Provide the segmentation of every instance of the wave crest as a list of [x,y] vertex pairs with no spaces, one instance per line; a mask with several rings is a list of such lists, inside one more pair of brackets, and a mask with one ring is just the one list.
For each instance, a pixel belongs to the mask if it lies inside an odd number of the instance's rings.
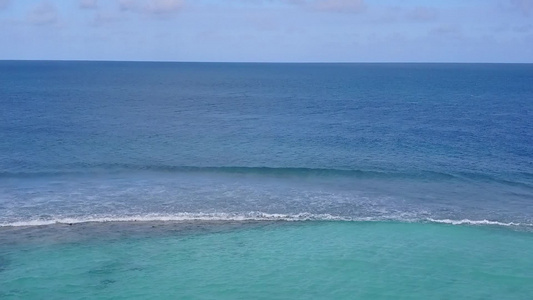
[[0,178],[25,178],[70,175],[81,175],[85,174],[130,171],[147,171],[167,173],[200,173],[223,174],[236,174],[253,175],[306,177],[307,176],[334,177],[369,178],[391,179],[402,178],[428,180],[463,180],[465,179],[477,181],[496,182],[504,184],[522,186],[530,188],[530,184],[519,179],[515,178],[502,178],[487,174],[468,172],[449,173],[440,171],[426,170],[421,170],[408,172],[404,171],[351,169],[321,168],[289,167],[247,166],[187,166],[165,165],[141,165],[125,163],[76,163],[66,165],[58,166],[46,171],[0,171]]

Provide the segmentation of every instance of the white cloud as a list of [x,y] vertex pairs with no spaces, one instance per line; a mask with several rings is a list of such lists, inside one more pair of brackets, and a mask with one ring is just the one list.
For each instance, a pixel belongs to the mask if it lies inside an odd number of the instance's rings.
[[248,3],[261,4],[271,2],[283,3],[285,4],[299,6],[299,7],[319,11],[328,12],[351,13],[355,13],[360,12],[366,9],[366,5],[364,0],[239,0],[244,3]]
[[159,14],[157,15],[170,14],[175,13],[179,11],[183,8],[185,4],[185,0],[119,0],[119,6],[122,11],[128,11],[140,13]]
[[315,0],[311,2],[311,7],[317,10],[322,11],[332,12],[351,13],[355,13],[363,11],[366,7],[364,0]]
[[120,0],[118,1],[120,9],[120,10],[125,11],[134,11],[138,10],[139,5],[137,0]]
[[97,8],[97,0],[80,0],[80,8],[87,9],[93,9]]
[[184,0],[152,0],[147,6],[148,11],[152,12],[153,13],[170,13],[178,11],[183,7],[185,3]]
[[32,23],[36,25],[49,25],[57,23],[58,19],[58,15],[57,10],[55,6],[49,2],[41,2],[35,6],[31,9],[28,15],[28,20]]

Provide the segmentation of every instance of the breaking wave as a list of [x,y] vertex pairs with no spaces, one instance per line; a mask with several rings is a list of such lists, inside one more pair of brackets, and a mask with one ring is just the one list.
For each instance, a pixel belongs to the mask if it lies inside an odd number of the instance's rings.
[[520,227],[533,227],[533,224],[526,223],[504,222],[485,220],[476,220],[464,219],[460,220],[446,219],[420,218],[384,217],[353,217],[337,216],[329,214],[313,214],[309,213],[287,214],[274,214],[258,212],[238,213],[187,213],[168,214],[154,214],[123,216],[115,216],[111,215],[105,216],[71,217],[61,217],[53,218],[24,220],[0,223],[0,227],[21,227],[42,226],[58,224],[71,225],[85,223],[129,222],[182,222],[205,221],[223,221],[235,222],[258,221],[277,221],[294,222],[317,221],[371,222],[383,222],[390,221],[395,222],[418,223],[436,223],[454,225],[491,226]]

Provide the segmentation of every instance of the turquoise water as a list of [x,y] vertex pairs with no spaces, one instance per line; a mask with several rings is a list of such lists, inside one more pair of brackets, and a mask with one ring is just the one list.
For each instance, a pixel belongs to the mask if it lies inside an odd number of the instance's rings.
[[27,241],[8,246],[0,246],[0,260],[3,265],[0,274],[0,294],[2,299],[40,299],[49,297],[56,299],[124,299],[139,298],[176,299],[431,299],[529,299],[533,290],[533,238],[530,233],[499,228],[388,222],[305,222],[301,223],[271,222],[267,223],[216,224],[197,224],[195,228],[159,224],[155,227],[119,236],[120,226],[105,224],[93,225],[93,231],[113,230],[116,235],[105,239],[81,236],[86,229],[64,226],[63,240],[54,242]]
[[533,299],[533,78],[533,64],[258,64],[0,61],[0,299],[295,299]]

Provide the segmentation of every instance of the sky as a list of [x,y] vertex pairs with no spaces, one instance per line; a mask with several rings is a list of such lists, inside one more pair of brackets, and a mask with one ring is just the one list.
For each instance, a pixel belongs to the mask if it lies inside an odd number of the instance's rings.
[[533,63],[533,0],[282,0],[0,0],[0,60],[84,60],[254,62],[480,62]]

